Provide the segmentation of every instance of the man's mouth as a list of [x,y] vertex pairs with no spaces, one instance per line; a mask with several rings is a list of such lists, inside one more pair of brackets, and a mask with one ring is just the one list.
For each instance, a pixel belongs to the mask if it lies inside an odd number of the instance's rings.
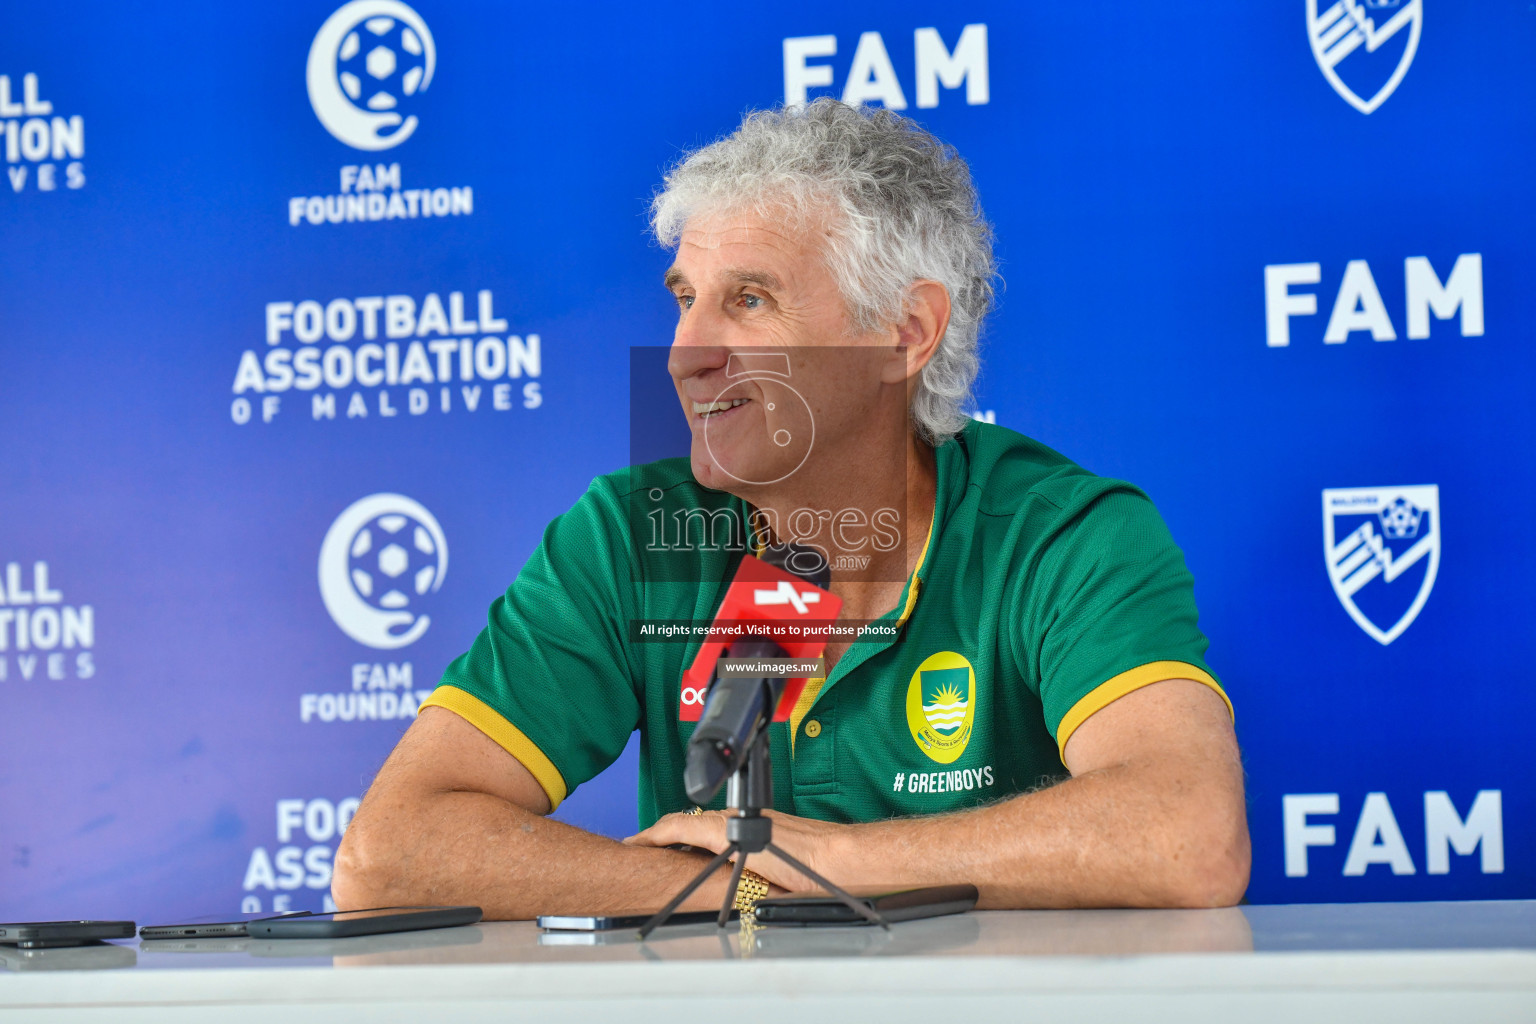
[[710,403],[693,402],[692,406],[694,415],[704,419],[719,415],[750,401],[750,399],[742,398],[723,400]]

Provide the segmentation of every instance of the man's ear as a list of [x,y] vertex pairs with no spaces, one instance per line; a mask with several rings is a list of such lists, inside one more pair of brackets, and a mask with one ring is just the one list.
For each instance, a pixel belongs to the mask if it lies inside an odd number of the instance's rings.
[[888,384],[913,379],[934,355],[947,330],[951,311],[950,298],[945,287],[937,281],[923,279],[913,283],[908,290],[908,311],[904,320],[894,328],[897,351],[901,358],[892,361],[882,379]]

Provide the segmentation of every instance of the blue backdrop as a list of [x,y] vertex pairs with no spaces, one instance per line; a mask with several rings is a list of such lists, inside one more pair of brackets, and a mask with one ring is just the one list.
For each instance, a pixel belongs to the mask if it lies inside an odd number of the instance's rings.
[[[1149,490],[1188,555],[1214,664],[1233,696],[1248,770],[1254,902],[1536,897],[1536,771],[1529,753],[1535,537],[1520,517],[1532,495],[1533,149],[1536,145],[1536,13],[1523,1],[1297,0],[1263,5],[784,3],[771,16],[720,18],[716,4],[594,4],[582,13],[528,3],[332,1],[278,5],[22,6],[0,34],[0,138],[7,174],[0,227],[0,918],[135,917],[322,907],[339,830],[445,663],[463,650],[552,517],[628,456],[629,349],[668,343],[674,307],[658,283],[669,257],[646,236],[647,197],[678,153],[732,129],[745,109],[825,94],[905,108],[966,155],[997,233],[1005,287],[987,332],[977,412]],[[562,806],[560,817],[618,835],[635,827],[634,751]]]

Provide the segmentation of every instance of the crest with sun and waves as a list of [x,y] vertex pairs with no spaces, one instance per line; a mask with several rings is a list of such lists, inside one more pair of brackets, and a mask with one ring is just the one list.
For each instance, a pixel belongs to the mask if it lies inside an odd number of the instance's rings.
[[907,724],[917,746],[933,761],[943,764],[954,763],[964,752],[972,734],[975,718],[975,672],[970,663],[956,652],[938,652],[923,661],[911,678],[906,699]]

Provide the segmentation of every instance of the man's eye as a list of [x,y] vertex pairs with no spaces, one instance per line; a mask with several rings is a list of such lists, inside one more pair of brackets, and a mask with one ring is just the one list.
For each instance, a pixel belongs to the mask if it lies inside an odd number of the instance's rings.
[[741,296],[741,301],[745,304],[747,309],[756,309],[761,305],[762,299],[758,296],[748,294]]
[[677,300],[680,307],[685,310],[690,309],[694,301],[694,296],[687,295],[677,296]]

